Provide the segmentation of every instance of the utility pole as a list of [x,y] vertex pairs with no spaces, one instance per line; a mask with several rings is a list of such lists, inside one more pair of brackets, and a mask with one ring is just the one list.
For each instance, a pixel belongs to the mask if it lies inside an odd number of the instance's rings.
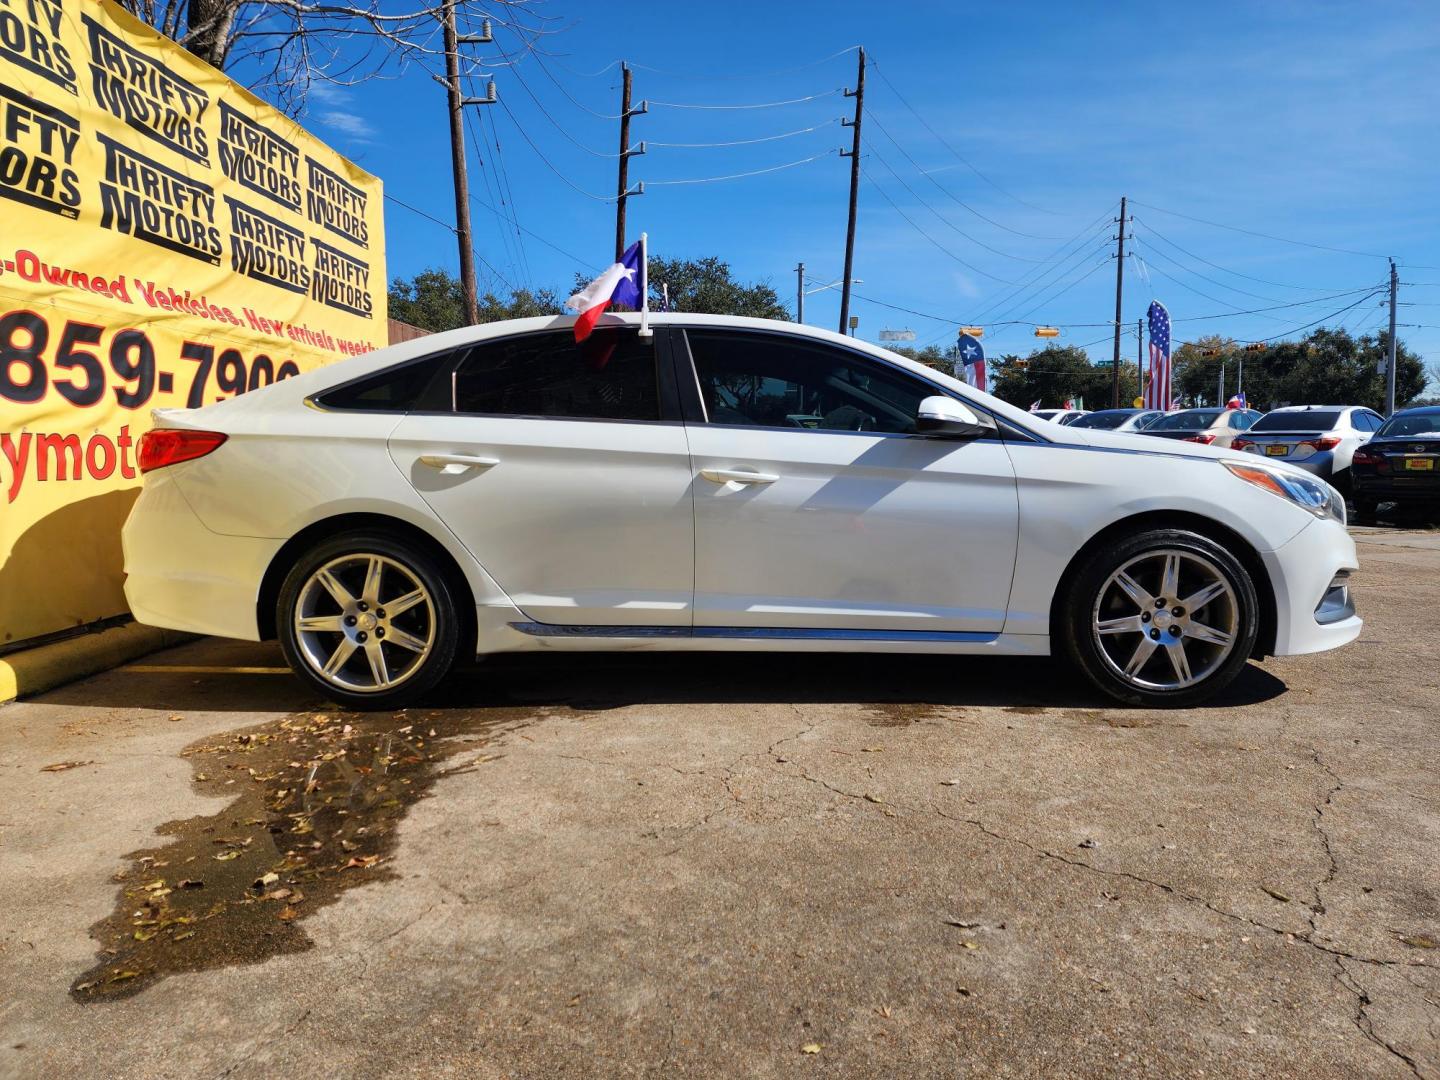
[[451,145],[452,165],[461,288],[467,323],[473,325],[479,322],[478,297],[470,214],[466,157],[463,124],[463,100],[460,86],[458,49],[459,41],[456,26],[456,0],[445,0],[442,13]]
[[1123,285],[1124,249],[1127,199],[1123,195],[1120,204],[1119,226],[1117,237],[1118,242],[1113,350],[1113,380],[1112,407],[1120,408],[1120,367],[1121,327]]
[[[839,333],[845,334],[848,326],[851,284],[858,201],[858,188],[860,177],[861,129],[863,110],[866,58],[864,48],[859,48],[858,53],[858,67],[856,87],[854,91],[845,90],[845,95],[855,98],[855,109],[853,121],[842,120],[842,124],[853,128],[852,149],[849,153],[851,165],[848,218],[839,322]],[[846,152],[842,150],[841,155],[846,157]]]
[[804,262],[799,262],[796,267],[797,279],[797,308],[796,323],[804,323]]
[[644,142],[633,149],[629,144],[629,133],[630,117],[648,112],[648,105],[643,100],[639,108],[632,108],[632,71],[626,63],[622,62],[622,96],[620,116],[620,128],[616,214],[615,261],[620,261],[625,248],[627,199],[633,195],[643,194],[643,182],[634,192],[628,189],[628,161],[631,156],[637,156],[645,153]]
[[1225,362],[1222,358],[1219,371],[1219,381],[1217,389],[1217,399],[1216,403],[1217,407],[1223,406],[1225,400]]
[[1141,398],[1143,407],[1144,387],[1144,365],[1143,318],[1137,318],[1137,397]]
[[1396,341],[1398,280],[1396,265],[1392,257],[1390,261],[1389,296],[1389,335],[1387,357],[1385,414],[1387,418],[1395,412],[1396,385],[1397,345]]

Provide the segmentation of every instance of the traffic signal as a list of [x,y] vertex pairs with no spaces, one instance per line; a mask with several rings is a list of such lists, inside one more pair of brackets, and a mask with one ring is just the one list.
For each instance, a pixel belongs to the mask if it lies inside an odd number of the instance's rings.
[[1245,352],[1263,352],[1267,350],[1268,346],[1263,343],[1256,342],[1245,346]]
[[1037,326],[1034,331],[1034,336],[1041,338],[1055,338],[1060,335],[1060,331],[1057,327],[1043,326]]
[[1200,352],[1202,357],[1212,357],[1220,355],[1220,350],[1212,348],[1210,349],[1204,349]]

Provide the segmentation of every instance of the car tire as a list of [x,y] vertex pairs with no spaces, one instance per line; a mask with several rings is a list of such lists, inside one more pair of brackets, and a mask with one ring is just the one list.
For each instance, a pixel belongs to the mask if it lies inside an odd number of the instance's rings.
[[1254,582],[1243,564],[1221,545],[1204,535],[1183,529],[1153,529],[1099,547],[1085,558],[1064,586],[1056,626],[1063,652],[1094,686],[1107,695],[1128,704],[1158,707],[1186,707],[1198,704],[1228,686],[1246,665],[1259,631],[1259,605]]
[[454,664],[463,635],[453,584],[429,550],[385,532],[367,530],[329,539],[307,550],[292,566],[280,588],[274,624],[287,661],[298,676],[323,695],[345,707],[363,711],[399,709],[412,703],[441,681]]

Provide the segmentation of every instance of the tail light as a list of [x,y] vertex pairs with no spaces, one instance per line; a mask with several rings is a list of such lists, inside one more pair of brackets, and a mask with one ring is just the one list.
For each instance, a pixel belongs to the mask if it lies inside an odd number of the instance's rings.
[[1302,440],[1298,445],[1310,446],[1317,451],[1324,451],[1333,449],[1338,446],[1341,440],[1339,437],[1329,436],[1316,439],[1310,439]]
[[1253,441],[1242,438],[1236,438],[1232,444],[1232,449],[1239,450],[1245,450],[1252,446],[1256,445]]
[[1385,457],[1376,451],[1358,447],[1353,456],[1352,463],[1373,466],[1383,471],[1387,464]]
[[1208,445],[1212,443],[1216,437],[1214,434],[1202,433],[1187,437],[1183,441]]
[[141,474],[178,463],[199,458],[211,453],[227,440],[227,434],[210,431],[161,428],[152,430],[142,435],[138,447],[137,461]]

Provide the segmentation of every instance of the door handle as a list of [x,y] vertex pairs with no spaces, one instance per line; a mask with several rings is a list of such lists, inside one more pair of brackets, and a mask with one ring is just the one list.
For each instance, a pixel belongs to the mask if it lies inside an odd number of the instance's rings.
[[719,469],[703,469],[700,474],[703,478],[718,484],[723,484],[732,482],[740,484],[767,484],[775,482],[780,478],[778,474],[762,473],[743,470]]
[[420,463],[429,467],[438,469],[447,474],[459,473],[468,469],[489,469],[499,464],[498,458],[456,454],[430,454],[419,457]]

